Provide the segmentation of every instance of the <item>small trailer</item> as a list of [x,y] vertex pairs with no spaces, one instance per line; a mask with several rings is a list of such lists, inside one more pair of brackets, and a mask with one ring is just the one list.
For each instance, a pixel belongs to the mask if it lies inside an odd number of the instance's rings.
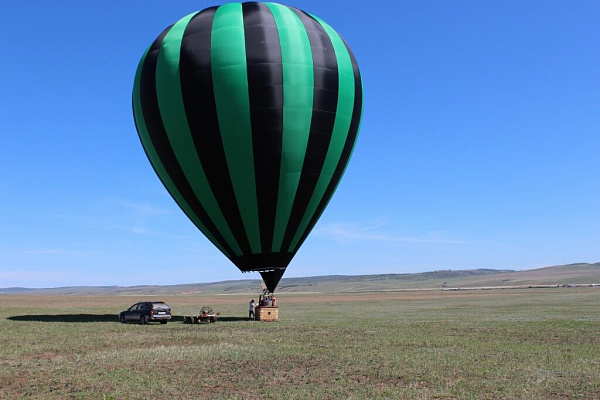
[[206,306],[201,308],[199,315],[195,316],[184,316],[184,324],[199,324],[212,323],[216,322],[220,312],[215,313],[211,307]]

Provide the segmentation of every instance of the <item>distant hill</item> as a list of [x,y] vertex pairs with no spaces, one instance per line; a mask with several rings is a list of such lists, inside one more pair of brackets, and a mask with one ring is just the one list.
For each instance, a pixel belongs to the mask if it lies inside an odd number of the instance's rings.
[[[282,278],[276,292],[283,293],[287,292],[338,293],[374,291],[402,291],[420,289],[439,289],[490,287],[512,287],[556,285],[600,284],[600,263],[580,263],[520,271],[486,269],[466,270],[445,270],[408,274],[347,275],[337,275],[297,278]],[[0,294],[35,294],[86,295],[176,295],[203,294],[232,294],[255,293],[260,290],[260,280],[240,280],[206,283],[154,286],[149,285],[125,287],[114,286],[70,287],[40,289],[22,288],[0,288]]]

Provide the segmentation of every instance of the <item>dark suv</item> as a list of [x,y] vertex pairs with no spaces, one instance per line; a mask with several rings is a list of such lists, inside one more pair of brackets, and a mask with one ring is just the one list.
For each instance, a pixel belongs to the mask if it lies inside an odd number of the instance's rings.
[[122,324],[131,321],[139,322],[141,325],[151,321],[160,321],[161,324],[166,324],[171,318],[171,308],[165,303],[161,301],[145,301],[133,305],[128,309],[119,313],[119,319]]

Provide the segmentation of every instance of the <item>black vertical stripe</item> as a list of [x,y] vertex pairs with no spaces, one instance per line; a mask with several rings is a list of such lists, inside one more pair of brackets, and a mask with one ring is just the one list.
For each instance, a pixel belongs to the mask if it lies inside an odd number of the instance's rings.
[[253,2],[242,3],[245,42],[250,114],[258,210],[260,229],[262,252],[271,253],[278,196],[282,147],[283,115],[283,77],[281,51],[279,36],[273,15],[265,4]]
[[218,231],[210,218],[200,203],[186,178],[171,146],[161,117],[157,96],[155,78],[156,66],[161,44],[171,27],[169,27],[154,41],[148,52],[142,68],[139,88],[143,117],[152,143],[165,169],[173,182],[194,214],[198,217],[222,247],[233,256],[233,251]]
[[335,122],[338,98],[338,88],[339,84],[337,62],[332,42],[323,27],[313,18],[301,10],[291,8],[299,17],[304,25],[308,35],[312,52],[314,72],[314,94],[312,118],[305,158],[296,195],[282,244],[282,250],[287,251],[298,229],[311,198],[322,169],[330,142]]
[[352,152],[358,133],[362,111],[362,101],[363,97],[362,90],[362,82],[360,72],[355,57],[347,43],[342,39],[351,59],[354,76],[354,83],[355,91],[352,116],[347,138],[342,151],[340,159],[336,167],[331,181],[326,190],[323,198],[319,204],[306,229],[296,247],[293,251],[299,249],[317,222],[326,207],[342,177]]
[[189,126],[199,158],[207,177],[208,182],[228,224],[243,254],[250,254],[251,250],[233,189],[222,140],[217,114],[211,68],[211,32],[215,13],[218,7],[213,7],[204,10],[196,15],[189,21],[182,38],[180,60],[180,75],[183,101]]

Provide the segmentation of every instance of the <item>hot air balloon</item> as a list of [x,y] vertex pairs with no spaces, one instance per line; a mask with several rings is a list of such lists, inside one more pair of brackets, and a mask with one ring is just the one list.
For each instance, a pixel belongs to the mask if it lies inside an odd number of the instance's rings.
[[182,210],[207,238],[243,272],[259,271],[269,291],[274,291],[286,268],[320,217],[342,177],[356,142],[362,110],[362,82],[355,58],[346,42],[324,20],[297,9],[274,3],[246,2],[221,5],[190,14],[163,31],[143,54],[136,73],[133,92],[133,111],[138,134],[148,158],[161,181]]

